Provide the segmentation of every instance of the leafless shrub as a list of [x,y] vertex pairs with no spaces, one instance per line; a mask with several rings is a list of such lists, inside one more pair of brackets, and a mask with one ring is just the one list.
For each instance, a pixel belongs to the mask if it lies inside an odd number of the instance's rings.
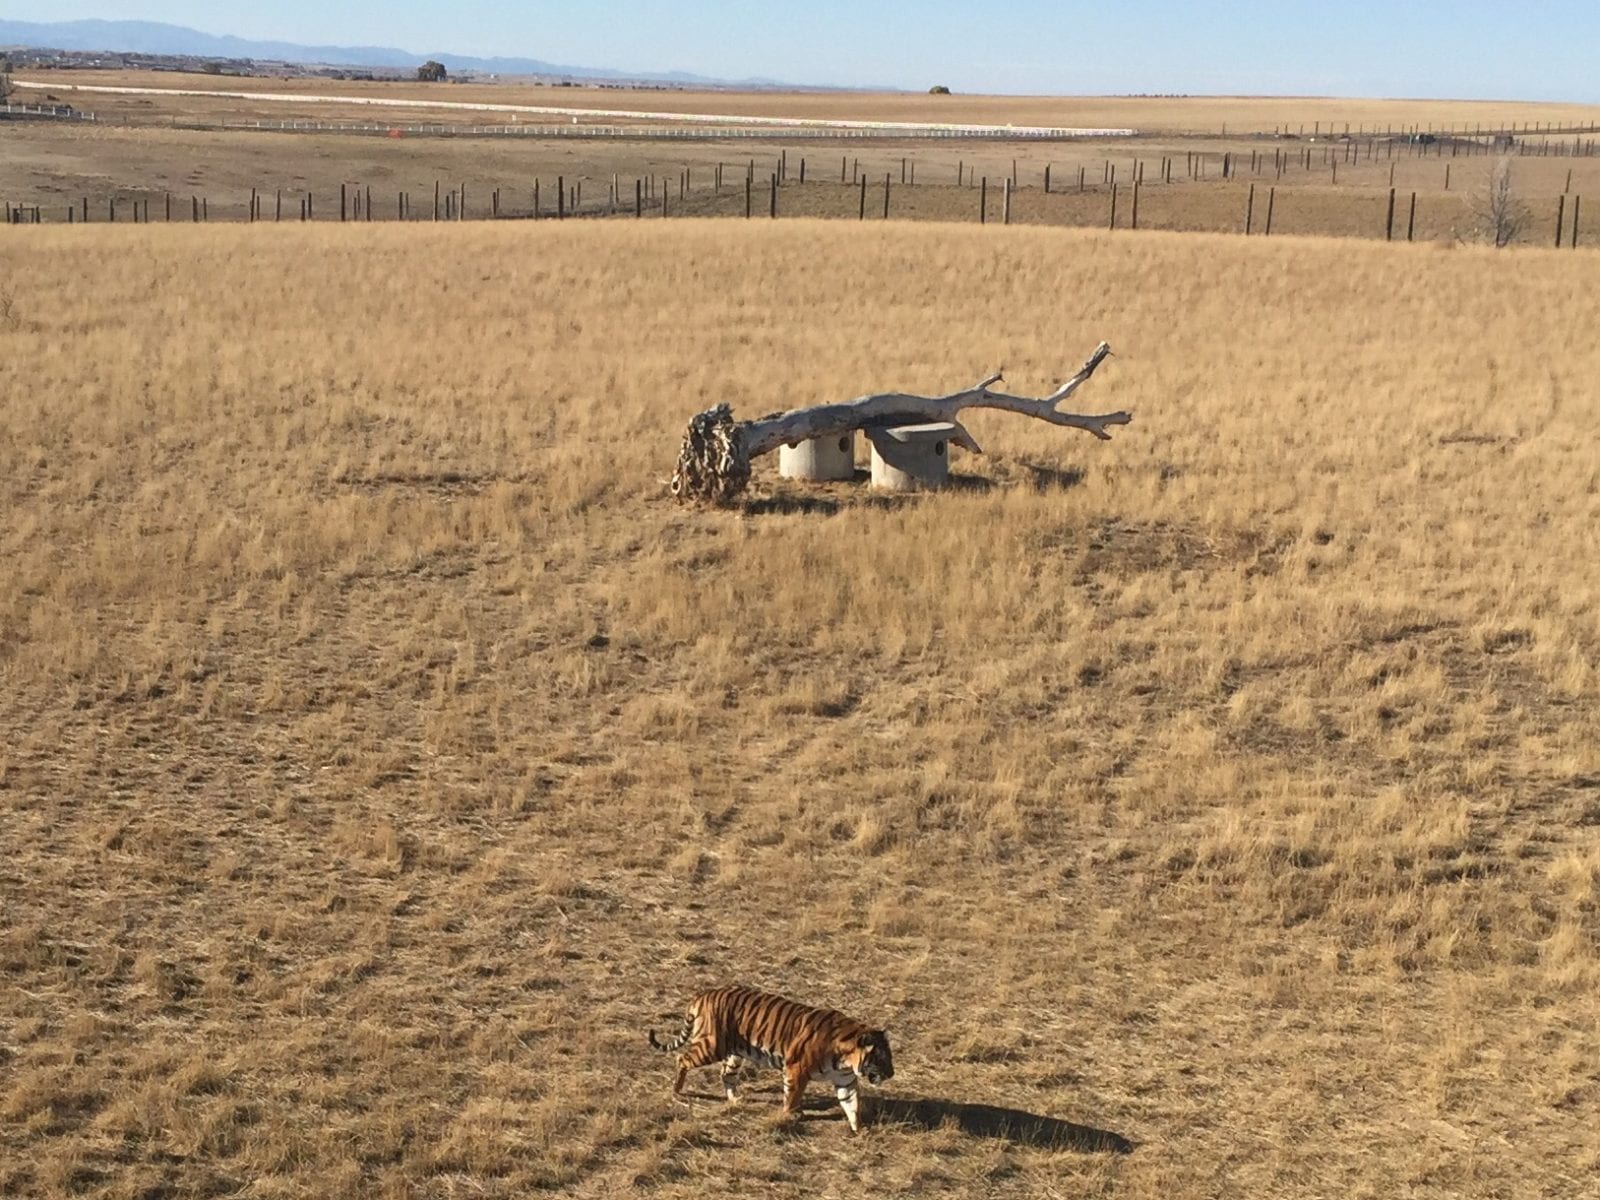
[[1510,157],[1502,157],[1494,164],[1483,191],[1472,197],[1472,210],[1478,222],[1477,232],[1483,239],[1492,241],[1497,248],[1503,247],[1516,240],[1529,223],[1529,211],[1517,196],[1513,179],[1512,163]]

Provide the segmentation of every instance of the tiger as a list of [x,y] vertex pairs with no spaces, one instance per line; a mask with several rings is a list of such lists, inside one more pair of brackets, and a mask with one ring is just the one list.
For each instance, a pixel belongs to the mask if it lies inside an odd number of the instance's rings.
[[740,986],[728,986],[699,993],[688,1006],[680,1033],[668,1042],[658,1039],[655,1029],[648,1030],[649,1044],[657,1051],[679,1054],[672,1098],[680,1101],[688,1071],[721,1062],[720,1077],[729,1104],[738,1101],[738,1072],[742,1061],[781,1068],[784,1073],[782,1114],[786,1118],[798,1115],[803,1091],[813,1078],[831,1084],[853,1134],[859,1131],[857,1081],[864,1079],[875,1087],[893,1077],[894,1069],[887,1033],[829,1009],[809,1007],[786,998]]

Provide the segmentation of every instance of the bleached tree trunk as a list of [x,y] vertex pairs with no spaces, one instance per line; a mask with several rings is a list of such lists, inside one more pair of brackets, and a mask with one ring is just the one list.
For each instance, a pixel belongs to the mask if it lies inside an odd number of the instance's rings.
[[1085,430],[1101,440],[1110,439],[1106,427],[1131,423],[1131,414],[1123,411],[1097,415],[1063,412],[1057,407],[1081,386],[1112,351],[1103,341],[1076,374],[1049,395],[1041,398],[1021,397],[991,390],[1003,377],[998,373],[969,388],[943,396],[926,397],[900,393],[879,393],[836,404],[823,405],[767,416],[748,422],[735,422],[726,403],[699,414],[690,420],[672,482],[672,492],[679,500],[702,499],[723,502],[738,494],[748,481],[751,459],[784,445],[866,429],[941,422],[956,424],[952,442],[978,454],[982,450],[956,419],[961,410],[978,406],[1034,417],[1056,425]]

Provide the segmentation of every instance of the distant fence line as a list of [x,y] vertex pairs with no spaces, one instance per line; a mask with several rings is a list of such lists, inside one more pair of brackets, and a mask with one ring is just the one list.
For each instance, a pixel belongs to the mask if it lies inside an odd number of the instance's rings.
[[[523,110],[545,114],[575,114],[565,126],[516,122],[511,125],[447,125],[443,123],[340,122],[243,117],[214,120],[122,114],[107,117],[60,104],[0,104],[0,117],[57,118],[132,128],[269,133],[334,133],[381,138],[469,138],[608,139],[616,141],[897,141],[1065,142],[1107,138],[1139,138],[1141,130],[1034,125],[950,125],[904,122],[850,122],[782,117],[713,117],[682,113],[683,125],[621,125],[580,122],[579,114],[669,121],[670,114],[647,114],[604,109],[553,109],[505,104],[452,104],[460,109]],[[1498,154],[1516,157],[1592,157],[1600,153],[1599,126],[1528,123],[1432,131],[1433,126],[1387,126],[1334,133],[1335,122],[1313,122],[1311,134],[1280,124],[1273,133],[1234,133],[1242,141],[1305,142],[1322,147],[1325,166],[1338,151],[1346,162],[1395,157],[1395,148],[1414,157],[1456,157],[1478,154]],[[1143,133],[1150,138],[1181,139],[1211,138],[1211,133]],[[74,88],[78,90],[161,94],[160,88]],[[245,98],[254,93],[180,93]]]
[[127,116],[107,117],[62,106],[0,105],[0,115],[71,118],[108,126],[220,131],[299,132],[352,134],[372,136],[509,137],[645,140],[852,140],[892,138],[898,140],[1053,141],[1135,136],[1133,129],[916,125],[849,123],[758,125],[700,123],[682,126],[591,124],[497,124],[493,125],[349,122],[315,120],[242,118],[211,120]]
[[[1138,130],[1116,129],[828,122],[813,125],[797,121],[756,125],[702,124],[679,126],[596,124],[472,124],[351,122],[260,118],[187,119],[119,115],[110,117],[61,105],[0,104],[0,116],[83,121],[114,127],[281,133],[322,133],[395,138],[405,137],[704,141],[745,140],[782,142],[879,140],[1009,142],[1056,142],[1140,136]],[[1306,166],[1397,157],[1455,157],[1493,154],[1520,157],[1592,157],[1600,155],[1600,138],[1584,135],[1600,132],[1600,128],[1511,132],[1478,129],[1453,133],[1426,133],[1415,129],[1384,133],[1337,134],[1316,127],[1310,136],[1297,135],[1282,127],[1283,132],[1236,135],[1242,139],[1308,144],[1297,152]],[[1170,135],[1176,140],[1211,135]],[[1213,151],[1209,156],[1217,161],[1227,156]]]

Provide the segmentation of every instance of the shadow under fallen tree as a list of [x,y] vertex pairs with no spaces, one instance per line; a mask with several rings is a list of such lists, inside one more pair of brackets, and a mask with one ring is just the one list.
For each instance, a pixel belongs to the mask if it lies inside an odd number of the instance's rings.
[[929,1130],[938,1129],[951,1122],[968,1136],[1001,1139],[1030,1147],[1124,1154],[1135,1149],[1135,1143],[1115,1132],[1011,1108],[930,1098],[877,1097],[873,1106],[874,1120],[879,1123],[898,1124]]

